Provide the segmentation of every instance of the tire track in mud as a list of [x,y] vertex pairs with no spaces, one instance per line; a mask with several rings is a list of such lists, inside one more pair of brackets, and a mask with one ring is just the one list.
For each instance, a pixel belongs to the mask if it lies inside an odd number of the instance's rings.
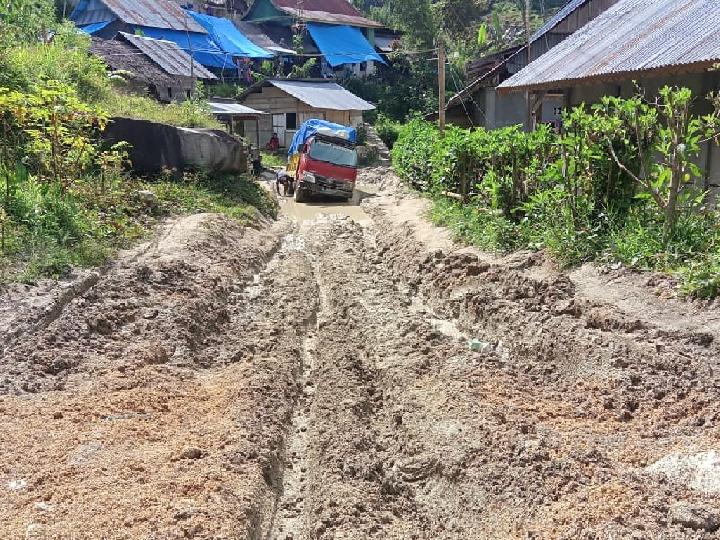
[[438,448],[425,447],[423,431],[431,427],[420,419],[417,426],[410,420],[413,415],[438,414],[427,409],[415,379],[442,366],[452,355],[467,356],[465,339],[451,322],[439,318],[414,297],[411,290],[385,272],[373,238],[374,232],[332,215],[302,226],[306,250],[313,261],[319,298],[316,329],[305,335],[304,372],[299,382],[305,390],[296,407],[285,447],[284,468],[275,518],[267,539],[293,540],[323,538],[426,538],[420,533],[428,529],[427,520],[444,520],[415,490],[442,473]]

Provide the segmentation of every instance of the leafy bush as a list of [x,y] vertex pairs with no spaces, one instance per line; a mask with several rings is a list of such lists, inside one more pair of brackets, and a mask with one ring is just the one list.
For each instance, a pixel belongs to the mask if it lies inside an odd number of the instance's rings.
[[433,172],[431,161],[438,138],[438,133],[435,126],[418,118],[413,118],[402,130],[399,138],[393,149],[392,154],[393,163],[400,176],[416,189],[425,190],[430,189]]
[[688,89],[664,88],[655,104],[638,97],[629,99],[607,98],[590,109],[580,106],[566,113],[561,134],[542,126],[528,134],[516,126],[496,130],[448,128],[442,136],[433,125],[416,118],[401,128],[392,153],[397,173],[414,188],[429,193],[434,200],[433,219],[453,229],[461,238],[491,250],[524,247],[548,250],[561,265],[568,266],[608,257],[639,269],[661,270],[682,276],[684,292],[699,295],[716,294],[720,235],[720,215],[702,210],[706,195],[697,191],[694,181],[702,175],[696,164],[701,142],[718,136],[720,128],[720,104],[716,98],[716,112],[699,118],[689,113],[692,95]]
[[9,48],[4,52],[6,69],[0,70],[0,86],[30,92],[34,86],[45,84],[50,81],[60,82],[75,89],[80,99],[90,103],[96,103],[109,98],[112,93],[112,86],[103,61],[89,53],[90,38],[78,32],[71,23],[59,25],[55,38],[49,43],[30,43]]
[[401,124],[391,119],[383,114],[379,114],[375,122],[374,127],[379,137],[391,151],[400,134]]

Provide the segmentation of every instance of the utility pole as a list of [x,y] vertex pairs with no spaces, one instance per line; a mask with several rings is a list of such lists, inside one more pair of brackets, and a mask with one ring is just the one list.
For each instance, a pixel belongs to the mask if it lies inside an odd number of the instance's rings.
[[446,98],[445,94],[446,84],[446,58],[445,47],[443,42],[439,37],[438,42],[438,73],[439,107],[439,128],[441,133],[444,133],[446,122]]
[[531,25],[530,21],[531,7],[531,0],[525,0],[524,21],[526,33],[526,39],[528,46],[528,53],[529,55],[529,50],[531,35]]
[[190,36],[189,28],[188,15],[186,10],[181,8],[183,12],[184,16],[184,23],[188,44],[190,59],[190,76],[192,84],[191,92],[190,97],[194,99],[195,89],[195,78],[194,74],[195,68],[194,63],[193,48]]

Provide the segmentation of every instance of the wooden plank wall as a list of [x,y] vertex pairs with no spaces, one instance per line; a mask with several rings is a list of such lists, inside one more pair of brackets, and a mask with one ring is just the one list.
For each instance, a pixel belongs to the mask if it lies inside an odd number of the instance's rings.
[[[272,136],[272,114],[298,113],[298,123],[304,118],[323,118],[329,121],[344,125],[358,126],[362,121],[362,113],[358,111],[342,111],[313,108],[276,87],[264,87],[261,92],[248,95],[242,102],[246,106],[268,113],[260,119],[260,144],[263,149]],[[255,133],[256,129],[254,122],[246,121],[244,127],[247,140],[254,144],[256,139]]]

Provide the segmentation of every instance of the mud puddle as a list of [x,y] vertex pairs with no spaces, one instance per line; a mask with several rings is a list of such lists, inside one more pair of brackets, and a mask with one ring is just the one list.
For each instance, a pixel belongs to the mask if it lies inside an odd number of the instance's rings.
[[[369,217],[360,206],[363,200],[375,196],[376,190],[375,186],[369,185],[364,185],[355,190],[353,198],[348,201],[336,198],[324,196],[314,196],[308,203],[298,203],[291,197],[280,196],[278,199],[280,203],[281,213],[291,219],[301,222],[306,222],[314,220],[319,216],[340,215],[346,216],[361,224],[368,226],[371,222]],[[274,183],[270,187],[274,190]]]

